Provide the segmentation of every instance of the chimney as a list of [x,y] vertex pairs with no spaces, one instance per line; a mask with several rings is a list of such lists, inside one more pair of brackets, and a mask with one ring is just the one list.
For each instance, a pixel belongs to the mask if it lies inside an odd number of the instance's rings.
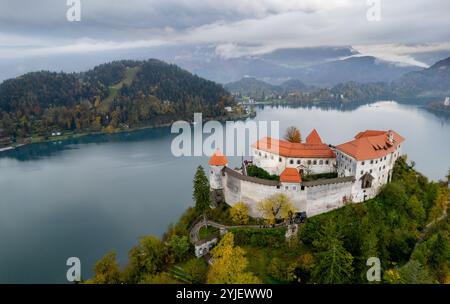
[[388,142],[391,144],[395,143],[394,142],[394,138],[392,130],[389,130],[388,133]]

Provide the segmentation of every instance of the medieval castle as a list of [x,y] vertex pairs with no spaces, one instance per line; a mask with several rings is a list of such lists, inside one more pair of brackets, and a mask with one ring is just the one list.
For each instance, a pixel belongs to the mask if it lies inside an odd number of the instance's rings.
[[[307,216],[311,216],[326,212],[341,207],[347,203],[359,203],[376,196],[382,186],[390,181],[394,164],[399,156],[404,138],[392,130],[384,131],[368,130],[357,134],[351,141],[335,146],[325,144],[316,130],[312,130],[303,143],[293,143],[268,137],[262,138],[252,145],[252,158],[251,163],[265,170],[271,174],[279,175],[279,181],[258,178],[247,175],[246,168],[247,161],[240,170],[234,170],[228,167],[228,160],[219,150],[209,159],[210,171],[210,187],[215,192],[220,192],[226,203],[232,206],[238,202],[243,202],[248,205],[251,216],[261,217],[257,207],[258,202],[274,194],[283,193],[289,197],[298,212],[306,212]],[[303,181],[302,178],[323,173],[334,173],[335,177]]]

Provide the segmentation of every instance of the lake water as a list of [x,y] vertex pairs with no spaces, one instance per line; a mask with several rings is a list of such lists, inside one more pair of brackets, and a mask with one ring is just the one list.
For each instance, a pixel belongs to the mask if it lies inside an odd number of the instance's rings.
[[[122,265],[126,263],[128,250],[137,243],[139,237],[148,234],[162,235],[170,223],[176,222],[186,207],[192,204],[192,180],[195,169],[199,164],[207,166],[207,157],[175,158],[170,152],[170,146],[173,136],[168,127],[125,134],[90,136],[60,143],[44,143],[27,146],[0,156],[0,283],[66,283],[66,258],[74,256],[80,258],[82,265],[82,278],[91,277],[94,263],[107,252],[113,250],[117,252],[119,261]],[[292,124],[300,127],[304,138],[313,128],[317,128],[324,141],[331,144],[338,144],[351,139],[358,131],[366,129],[393,129],[405,137],[404,151],[416,164],[416,168],[432,179],[444,178],[450,166],[450,121],[438,117],[418,107],[390,102],[381,102],[349,110],[314,108],[270,107],[258,108],[255,120],[280,120],[281,131]],[[239,159],[233,159],[234,166],[239,163]]]

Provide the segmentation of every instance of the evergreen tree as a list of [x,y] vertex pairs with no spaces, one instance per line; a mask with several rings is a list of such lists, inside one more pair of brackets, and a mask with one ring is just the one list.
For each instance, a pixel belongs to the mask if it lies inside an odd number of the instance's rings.
[[313,242],[314,247],[318,250],[316,257],[317,264],[312,273],[314,281],[318,283],[324,283],[328,284],[333,283],[347,283],[351,281],[353,273],[353,269],[352,265],[353,259],[352,255],[343,247],[342,237],[337,230],[334,221],[330,221],[324,225],[321,230],[319,239]]
[[210,204],[210,191],[209,182],[205,174],[204,170],[202,166],[198,166],[194,179],[194,185],[193,198],[195,201],[195,207],[197,211],[203,213],[209,208]]

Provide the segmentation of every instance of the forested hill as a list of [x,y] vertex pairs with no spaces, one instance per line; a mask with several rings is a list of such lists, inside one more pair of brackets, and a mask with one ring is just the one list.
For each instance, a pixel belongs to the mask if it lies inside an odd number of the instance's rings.
[[7,80],[0,84],[0,129],[12,136],[19,138],[31,136],[44,136],[54,131],[100,131],[104,129],[110,131],[123,127],[134,127],[146,125],[157,125],[175,120],[192,118],[193,112],[202,112],[204,116],[217,117],[225,114],[224,106],[233,104],[234,100],[222,86],[194,75],[176,66],[153,59],[143,61],[118,61],[100,65],[89,71],[80,73],[60,73],[44,71],[29,73],[16,78]]

